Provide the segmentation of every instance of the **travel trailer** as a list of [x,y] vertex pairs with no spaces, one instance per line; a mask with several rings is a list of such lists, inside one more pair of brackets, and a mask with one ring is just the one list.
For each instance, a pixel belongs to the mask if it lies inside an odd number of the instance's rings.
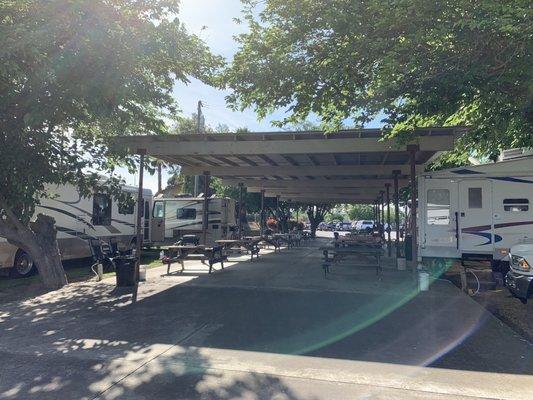
[[424,173],[419,179],[419,253],[428,265],[441,262],[447,259],[458,259],[491,263],[495,270],[508,268],[508,250],[514,245],[533,238],[533,157],[526,156],[489,164],[450,169],[441,171]]
[[[36,207],[35,215],[40,213],[48,215],[55,219],[58,233],[58,243],[63,260],[91,257],[91,250],[89,244],[89,239],[97,238],[106,241],[112,237],[116,238],[120,249],[124,250],[133,247],[136,241],[136,211],[137,187],[124,186],[123,190],[131,194],[136,203],[120,204],[107,194],[96,193],[88,197],[81,197],[75,187],[71,185],[62,185],[47,188],[54,197],[42,199],[41,204]],[[0,269],[14,277],[21,277],[29,275],[34,271],[34,263],[25,252],[10,244],[4,238],[0,238]],[[149,241],[150,235],[150,222],[149,218],[152,200],[152,194],[151,190],[144,189],[143,237],[145,241]]]
[[[184,234],[194,234],[201,235],[203,226],[203,219],[204,197],[179,197],[165,198],[154,198],[151,226],[151,244],[157,245],[162,244],[173,243],[180,239]],[[236,225],[235,206],[235,201],[228,198],[208,198],[208,218],[207,243],[212,244],[217,240],[229,238]]]

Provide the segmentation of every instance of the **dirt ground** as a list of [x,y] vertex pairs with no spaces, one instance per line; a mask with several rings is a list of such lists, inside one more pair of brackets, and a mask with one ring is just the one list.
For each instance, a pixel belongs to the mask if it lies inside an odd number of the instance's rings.
[[[506,287],[483,284],[479,293],[471,297],[472,298],[504,323],[530,343],[533,343],[533,298],[529,300],[527,304],[523,304],[520,300],[513,296]],[[460,277],[456,270],[450,270],[443,278],[450,281],[458,287],[461,287]],[[475,282],[471,280],[470,274],[468,277],[469,287],[475,287]],[[490,270],[485,275],[486,279],[490,274]]]
[[533,343],[533,299],[529,299],[528,304],[522,304],[521,301],[511,295],[507,288],[498,288],[494,290],[482,292],[472,298],[475,300],[512,329],[518,333],[531,343]]
[[[14,279],[4,276],[0,276],[0,305],[13,301],[19,301],[29,299],[43,294],[48,291],[42,284],[38,275],[35,274],[29,277],[18,279]],[[67,278],[70,283],[87,281],[95,279],[95,275],[90,269],[92,262],[87,259],[64,261],[64,267]],[[158,258],[159,251],[155,250],[145,251],[144,250],[141,263],[149,268],[157,267],[162,265]],[[106,272],[103,277],[111,277],[116,274],[113,272]]]

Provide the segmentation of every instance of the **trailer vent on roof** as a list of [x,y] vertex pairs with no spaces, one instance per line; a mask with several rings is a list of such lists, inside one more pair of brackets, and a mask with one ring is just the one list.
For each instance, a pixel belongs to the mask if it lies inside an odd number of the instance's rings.
[[516,148],[514,149],[502,150],[500,157],[500,161],[514,159],[533,155],[533,149],[521,148]]

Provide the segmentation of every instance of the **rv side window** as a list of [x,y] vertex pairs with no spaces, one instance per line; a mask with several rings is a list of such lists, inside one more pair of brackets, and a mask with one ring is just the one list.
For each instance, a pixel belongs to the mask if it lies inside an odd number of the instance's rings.
[[449,213],[450,215],[450,194],[449,190],[445,189],[431,189],[427,191],[427,225],[448,225],[450,220]]
[[111,213],[112,205],[110,195],[98,193],[93,196],[93,214],[92,221],[93,225],[111,225]]
[[177,219],[180,220],[195,220],[196,218],[196,209],[192,208],[178,208],[177,211]]
[[130,197],[119,202],[118,207],[118,213],[122,215],[130,215],[134,213],[135,203],[135,201]]
[[153,217],[156,218],[164,218],[164,203],[162,202],[155,202],[154,204],[153,213]]
[[471,209],[478,209],[482,208],[482,188],[469,188],[468,191],[468,207]]
[[527,212],[529,209],[529,201],[528,199],[520,198],[515,198],[513,199],[504,199],[503,202],[504,207],[504,211],[515,212]]

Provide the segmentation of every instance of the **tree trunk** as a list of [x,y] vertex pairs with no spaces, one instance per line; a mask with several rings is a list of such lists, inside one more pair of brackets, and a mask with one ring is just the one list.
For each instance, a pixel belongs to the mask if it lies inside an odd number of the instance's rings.
[[45,287],[53,290],[58,289],[68,284],[66,276],[63,267],[57,241],[57,231],[54,226],[55,220],[51,217],[41,214],[39,214],[34,222],[30,222],[29,227],[22,224],[14,214],[9,210],[4,209],[4,219],[0,221],[0,236],[4,237],[7,241],[27,253],[30,258],[34,261],[42,281]]
[[55,228],[55,220],[51,217],[42,214],[38,214],[36,221],[30,223],[30,227],[34,234],[35,238],[37,254],[29,254],[33,260],[39,260],[36,265],[44,285],[50,289],[58,289],[68,284],[62,263],[57,240],[57,231]]

